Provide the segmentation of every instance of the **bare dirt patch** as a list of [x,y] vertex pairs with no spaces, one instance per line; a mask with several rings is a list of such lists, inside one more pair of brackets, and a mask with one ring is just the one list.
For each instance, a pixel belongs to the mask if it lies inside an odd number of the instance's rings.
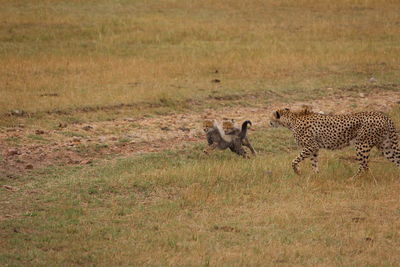
[[304,104],[312,105],[314,110],[329,113],[341,113],[367,110],[388,111],[395,105],[400,103],[400,92],[392,91],[384,91],[376,89],[368,93],[351,94],[347,93],[340,94],[334,93],[328,97],[312,101],[289,103],[278,102],[268,106],[255,103],[252,107],[223,107],[216,109],[208,109],[195,113],[179,113],[153,117],[129,118],[123,118],[112,121],[104,121],[87,124],[60,125],[58,129],[51,130],[16,128],[6,128],[0,130],[0,148],[1,152],[0,165],[0,177],[12,178],[31,170],[53,165],[81,165],[90,164],[95,160],[119,156],[162,151],[168,149],[179,149],[195,142],[204,142],[204,134],[202,128],[202,122],[205,118],[218,119],[230,118],[240,122],[246,119],[250,119],[254,126],[251,130],[256,130],[268,127],[268,123],[270,115],[274,109],[284,107],[297,108]]

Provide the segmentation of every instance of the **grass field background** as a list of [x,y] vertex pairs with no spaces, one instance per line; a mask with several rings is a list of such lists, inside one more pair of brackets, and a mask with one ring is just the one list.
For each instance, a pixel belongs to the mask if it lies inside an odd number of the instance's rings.
[[256,147],[261,153],[256,159],[244,160],[231,153],[225,152],[216,153],[209,157],[202,155],[199,145],[180,151],[169,151],[137,157],[132,157],[86,167],[64,168],[50,168],[37,171],[12,183],[18,191],[2,191],[3,212],[11,217],[1,222],[2,237],[2,253],[0,258],[4,264],[55,265],[184,265],[188,266],[211,265],[349,265],[398,265],[400,239],[399,172],[393,164],[379,157],[377,151],[373,152],[371,168],[377,182],[369,174],[355,181],[348,180],[357,169],[357,163],[340,159],[353,156],[355,152],[351,148],[338,152],[322,152],[320,160],[320,174],[314,176],[308,160],[301,165],[303,173],[301,177],[294,175],[289,162],[298,154],[289,132],[283,129],[252,135]]
[[[201,99],[215,91],[221,94],[240,93],[251,91],[295,89],[306,95],[308,89],[324,86],[334,87],[365,82],[373,76],[381,82],[398,82],[400,29],[398,25],[400,8],[398,2],[393,0],[373,1],[317,1],[313,0],[293,1],[173,1],[162,1],[2,1],[0,31],[0,86],[1,93],[0,109],[3,113],[15,109],[33,112],[74,107],[108,105],[146,101],[158,103],[161,99]],[[216,85],[210,82],[214,79],[220,79],[221,83]],[[40,96],[57,93],[56,97]]]
[[[387,93],[398,89],[400,64],[400,2],[393,0],[354,0],[320,1],[313,0],[229,1],[126,1],[0,1],[0,134],[7,133],[14,126],[33,132],[28,139],[44,143],[46,136],[33,134],[40,127],[45,131],[56,128],[60,121],[73,124],[147,114],[156,117],[172,112],[185,113],[228,105],[240,107],[249,103],[304,101],[356,88],[354,94],[368,94],[379,88]],[[117,158],[111,154],[105,159],[81,166],[51,166],[8,177],[0,175],[0,183],[11,188],[0,187],[0,263],[9,266],[91,265],[95,266],[128,265],[169,266],[271,266],[275,265],[334,266],[396,266],[400,261],[400,175],[397,167],[372,151],[371,173],[352,181],[348,180],[357,170],[353,148],[321,153],[320,174],[313,174],[308,160],[301,164],[302,176],[295,176],[289,164],[299,151],[288,129],[270,129],[262,125],[249,135],[260,155],[247,161],[227,151],[214,153],[208,157],[202,154],[206,142],[189,144],[183,149],[140,154]],[[24,145],[24,138],[0,140],[0,149],[16,142],[16,147]],[[398,104],[389,113],[400,130],[400,110]],[[127,110],[113,109],[81,111],[91,107],[117,107],[129,103]],[[7,115],[14,110],[29,112],[30,116],[18,117]],[[68,128],[64,134],[71,139],[78,136]],[[262,93],[268,91],[277,98],[268,99]],[[4,161],[7,153],[3,151],[0,161]],[[371,76],[378,82],[369,83]]]

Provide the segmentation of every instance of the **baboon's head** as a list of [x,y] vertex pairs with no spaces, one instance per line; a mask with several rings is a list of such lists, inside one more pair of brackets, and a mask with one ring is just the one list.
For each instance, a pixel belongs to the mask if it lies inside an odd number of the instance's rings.
[[290,117],[291,111],[287,108],[283,108],[285,109],[280,109],[273,112],[270,121],[270,126],[273,127],[277,127],[281,126],[285,127],[289,127],[290,123]]
[[210,131],[208,130],[212,128],[213,128],[214,124],[213,126],[213,121],[211,120],[207,120],[203,121],[203,130],[206,132]]

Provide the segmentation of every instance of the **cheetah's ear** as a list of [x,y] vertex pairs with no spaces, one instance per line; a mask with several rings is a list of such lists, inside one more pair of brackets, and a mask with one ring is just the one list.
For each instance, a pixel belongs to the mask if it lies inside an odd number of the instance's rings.
[[273,114],[276,119],[279,119],[281,116],[278,111],[274,111]]

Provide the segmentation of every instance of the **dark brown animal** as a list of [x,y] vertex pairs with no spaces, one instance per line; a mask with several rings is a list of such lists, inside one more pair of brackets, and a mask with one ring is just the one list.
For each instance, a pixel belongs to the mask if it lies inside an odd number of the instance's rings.
[[217,148],[223,150],[229,148],[233,152],[237,154],[247,158],[248,156],[243,148],[243,142],[246,137],[247,133],[247,125],[250,124],[251,126],[251,122],[247,120],[242,124],[242,128],[239,132],[233,131],[232,134],[226,134],[218,122],[207,121],[203,122],[204,130],[206,133],[208,145],[209,145],[204,151],[207,155],[212,151]]

